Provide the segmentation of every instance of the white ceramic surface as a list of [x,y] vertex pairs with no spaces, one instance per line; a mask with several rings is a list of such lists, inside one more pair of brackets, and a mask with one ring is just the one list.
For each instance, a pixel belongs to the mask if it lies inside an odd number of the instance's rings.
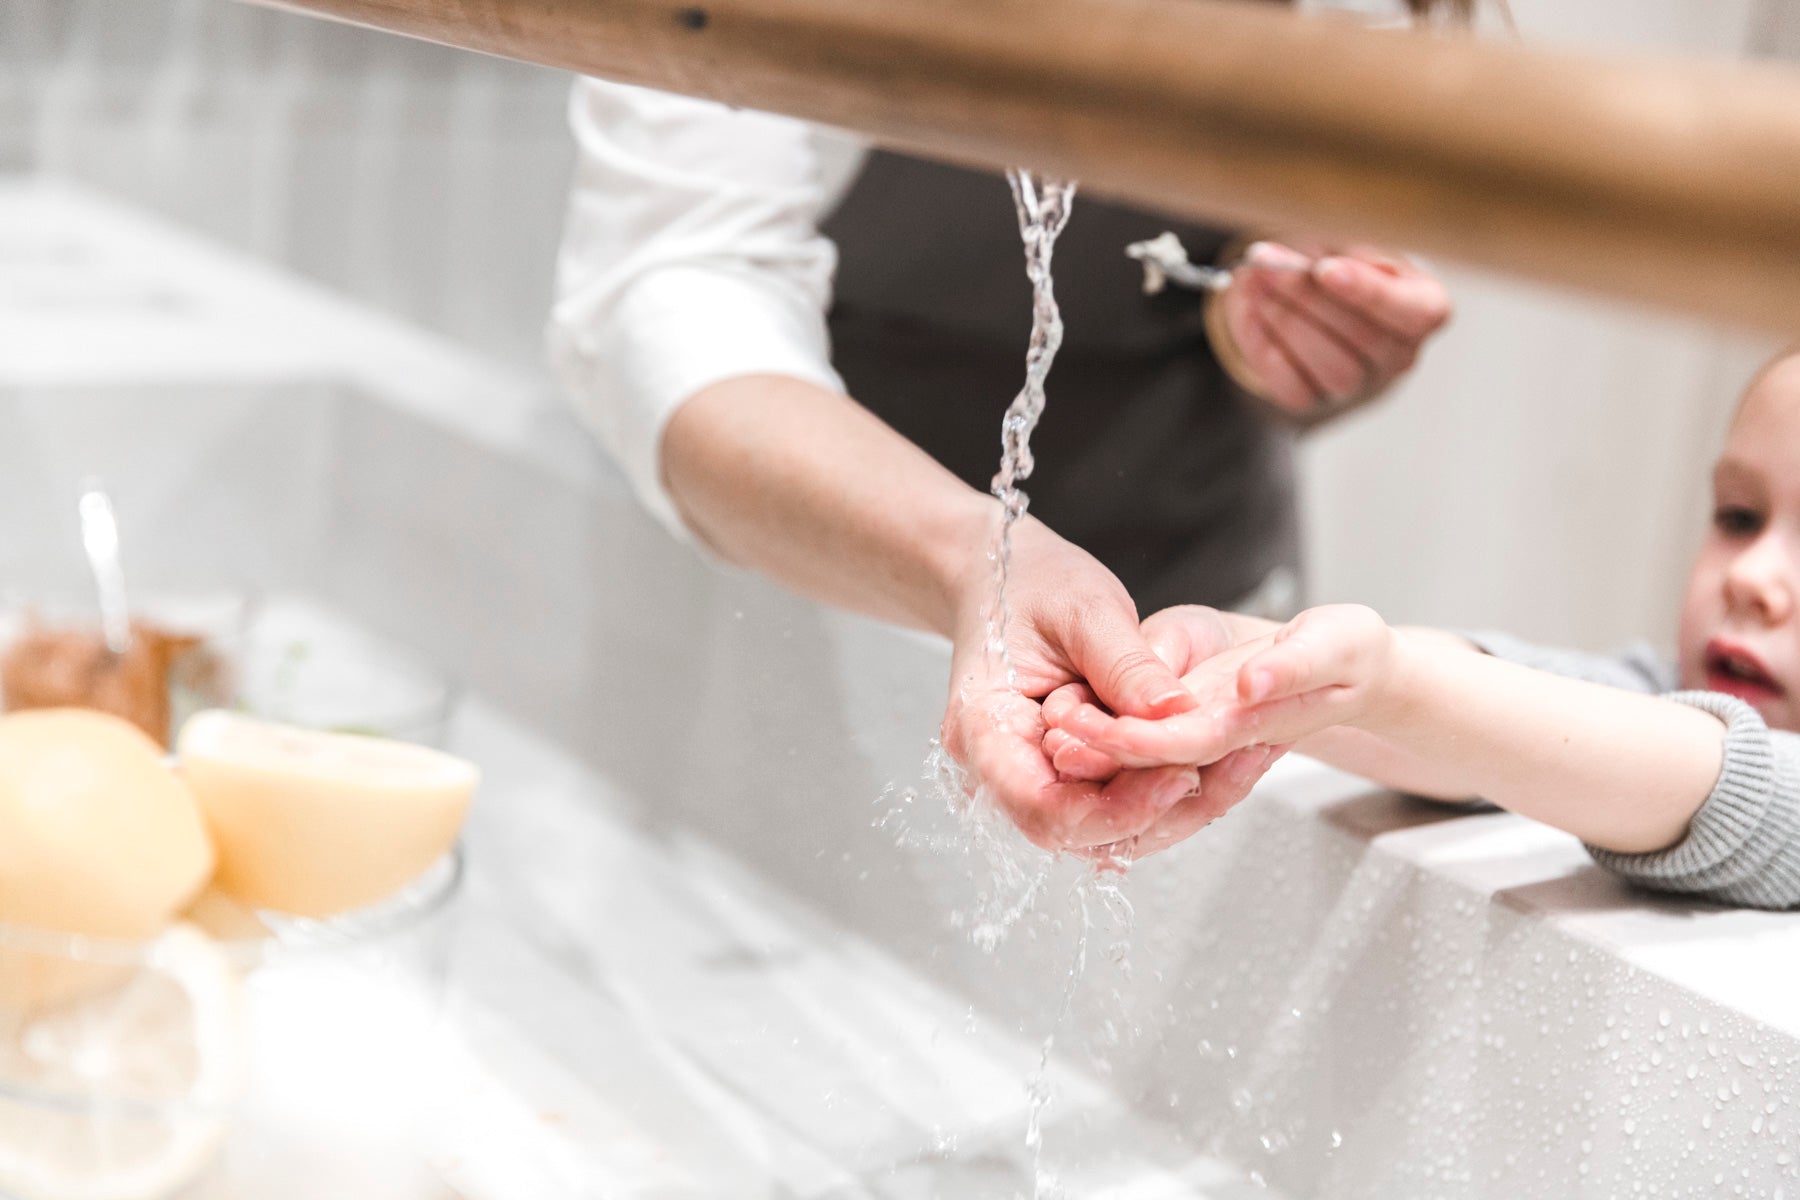
[[[1006,1196],[1024,1189],[1025,1081],[1060,1004],[1080,917],[1068,899],[1073,867],[1052,875],[1038,908],[991,954],[953,926],[993,878],[939,803],[887,790],[916,781],[946,686],[942,646],[803,604],[670,541],[638,512],[552,397],[428,338],[61,188],[0,193],[0,211],[68,230],[108,272],[151,263],[150,288],[205,296],[140,312],[31,309],[30,338],[0,342],[0,571],[54,573],[62,559],[64,466],[103,474],[119,503],[128,570],[251,580],[427,656],[479,695],[455,736],[491,773],[471,831],[475,876],[457,956],[453,1037],[424,1057],[453,1073],[442,1129],[470,1148],[500,1130],[453,1178],[465,1195]],[[1800,1194],[1800,1018],[1792,1001],[1800,917],[1727,911],[1634,896],[1589,865],[1573,841],[1502,814],[1447,814],[1300,762],[1284,764],[1256,799],[1184,847],[1135,869],[1125,890],[1137,909],[1125,965],[1112,958],[1122,935],[1102,924],[1057,1048],[1044,1154],[1074,1196],[1233,1196],[1261,1190],[1340,1197]],[[520,1145],[551,1181],[526,1192],[504,1155]]]

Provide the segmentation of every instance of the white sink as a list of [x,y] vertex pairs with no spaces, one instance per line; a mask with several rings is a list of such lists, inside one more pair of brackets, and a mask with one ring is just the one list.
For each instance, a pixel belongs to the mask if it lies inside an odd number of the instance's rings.
[[[603,1194],[994,1197],[1030,1193],[1026,1085],[1061,1002],[1078,927],[1071,866],[1054,871],[1038,906],[991,955],[951,924],[993,881],[978,854],[897,844],[896,827],[957,847],[957,824],[927,795],[877,827],[919,770],[942,707],[947,660],[941,645],[807,605],[676,545],[644,518],[540,381],[510,378],[315,292],[244,266],[242,324],[265,302],[286,331],[349,329],[330,353],[248,374],[241,354],[209,367],[199,335],[192,361],[139,382],[84,373],[77,354],[1,370],[0,573],[54,572],[74,519],[54,495],[68,464],[104,474],[116,491],[130,567],[280,590],[424,654],[473,688],[457,744],[490,770],[470,834],[474,881],[457,973],[463,1037],[493,1101],[486,1122],[530,1129]],[[1587,863],[1574,841],[1505,814],[1456,815],[1298,761],[1283,762],[1256,798],[1183,847],[1132,869],[1129,973],[1107,957],[1117,935],[1096,930],[1070,1018],[1056,1036],[1044,1155],[1069,1197],[1332,1196],[1800,1195],[1800,1007],[1793,1002],[1800,916],[1737,912],[1634,895]],[[170,259],[232,295],[231,260],[173,237]],[[466,1195],[508,1195],[505,1178],[467,1176]]]

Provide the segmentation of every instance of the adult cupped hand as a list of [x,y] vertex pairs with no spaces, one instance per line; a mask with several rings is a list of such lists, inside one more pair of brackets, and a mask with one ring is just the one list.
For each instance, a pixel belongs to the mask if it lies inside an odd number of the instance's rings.
[[[1189,838],[1242,800],[1288,747],[1240,743],[1201,760],[1198,787],[1159,816],[1137,835],[1133,849],[1137,857],[1154,853]],[[1256,648],[1243,621],[1202,606],[1179,606],[1161,611],[1142,622],[1141,633],[1154,654],[1173,672],[1180,673],[1191,700],[1197,698],[1189,686],[1211,667],[1246,656]],[[1134,772],[1120,766],[1120,759],[1082,740],[1070,732],[1077,711],[1098,704],[1111,707],[1084,682],[1072,682],[1058,688],[1045,699],[1042,711],[1049,726],[1043,744],[1061,778],[1096,781]],[[1190,708],[1168,714],[1175,722],[1209,723],[1211,715]],[[1136,770],[1162,769],[1147,761]]]
[[1259,747],[1202,768],[1185,765],[1108,771],[1100,778],[1059,772],[1046,745],[1042,699],[1072,683],[1116,713],[1156,719],[1187,710],[1195,703],[1170,665],[1185,666],[1195,649],[1174,646],[1179,634],[1171,628],[1161,657],[1142,628],[1127,590],[1096,559],[1028,518],[1014,528],[1004,638],[1015,677],[988,645],[994,580],[989,572],[974,572],[964,585],[954,628],[951,690],[941,731],[945,748],[1029,840],[1043,849],[1109,859],[1126,845],[1134,858],[1172,844],[1242,798],[1261,775],[1270,756]]

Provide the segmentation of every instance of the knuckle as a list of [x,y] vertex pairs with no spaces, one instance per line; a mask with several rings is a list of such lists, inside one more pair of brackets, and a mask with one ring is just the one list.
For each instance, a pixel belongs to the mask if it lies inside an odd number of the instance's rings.
[[1162,663],[1146,650],[1134,650],[1123,655],[1108,666],[1105,678],[1113,695],[1124,695],[1136,682],[1149,682],[1146,673],[1160,673]]

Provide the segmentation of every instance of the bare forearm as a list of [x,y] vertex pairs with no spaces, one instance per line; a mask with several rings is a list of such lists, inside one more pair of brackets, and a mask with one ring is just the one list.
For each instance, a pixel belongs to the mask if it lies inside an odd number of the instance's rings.
[[1540,672],[1484,655],[1461,641],[1433,631],[1398,631],[1394,674],[1380,701],[1352,728],[1326,732],[1302,744],[1305,751],[1393,786],[1447,798],[1477,796],[1575,834],[1588,842],[1624,852],[1654,851],[1677,842],[1716,782],[1722,763],[1724,727],[1716,718],[1679,703]]
[[996,519],[996,505],[845,396],[803,381],[782,376],[747,376],[721,382],[697,393],[676,412],[663,436],[662,461],[666,484],[686,524],[718,554],[823,602],[946,635],[952,632]]

